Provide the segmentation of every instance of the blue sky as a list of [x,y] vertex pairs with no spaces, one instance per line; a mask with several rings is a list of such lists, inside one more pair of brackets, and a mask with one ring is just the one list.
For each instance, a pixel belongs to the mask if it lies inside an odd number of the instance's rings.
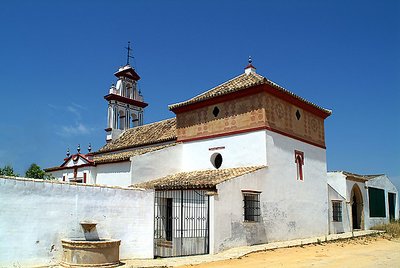
[[132,41],[135,57],[134,64],[141,77],[140,86],[148,106],[145,113],[145,123],[173,117],[166,105],[185,100],[242,73],[250,54],[257,72],[303,97],[333,111],[333,115],[326,120],[327,157],[329,170],[343,170],[363,174],[387,173],[400,190],[400,121],[399,117],[400,81],[400,1],[197,1],[1,1],[0,6],[0,77],[1,87],[0,166],[10,164],[22,175],[33,161],[43,167],[61,165],[67,146],[73,153],[79,142],[85,152],[89,141],[96,151],[105,143],[106,111],[107,103],[103,98],[114,79],[113,72],[126,61],[126,41]]

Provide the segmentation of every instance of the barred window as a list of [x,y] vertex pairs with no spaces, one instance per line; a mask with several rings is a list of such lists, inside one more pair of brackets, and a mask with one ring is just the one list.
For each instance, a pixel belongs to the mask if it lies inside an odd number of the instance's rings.
[[258,222],[260,219],[260,193],[254,193],[244,192],[243,194],[244,208],[244,221]]
[[340,201],[332,201],[333,220],[335,222],[342,222],[342,202]]

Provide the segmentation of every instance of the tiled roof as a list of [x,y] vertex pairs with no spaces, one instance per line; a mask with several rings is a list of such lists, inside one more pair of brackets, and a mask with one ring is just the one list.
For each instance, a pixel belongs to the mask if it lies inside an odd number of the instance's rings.
[[148,147],[132,150],[114,153],[108,153],[97,155],[94,156],[93,160],[95,164],[100,164],[117,162],[129,160],[130,158],[131,157],[140,155],[159,150],[176,145],[176,143],[171,143],[173,144],[169,144],[157,146]]
[[267,84],[280,91],[293,97],[314,107],[328,114],[331,114],[331,111],[323,108],[311,102],[310,102],[299,96],[282,87],[268,79],[256,73],[252,72],[248,74],[242,74],[230,80],[207,91],[186,101],[170,105],[169,104],[169,109],[172,110],[176,108],[181,107],[199,102],[219,96],[225,95],[231,93],[246,89],[251,87],[263,84]]
[[250,167],[243,167],[224,169],[204,170],[200,171],[182,172],[166,176],[161,178],[146,182],[140,183],[133,185],[133,187],[149,189],[201,189],[199,188],[207,189],[215,187],[218,184],[231,179],[250,173],[254,172],[260,169],[265,168],[265,166],[254,166]]
[[385,174],[369,175],[363,175],[352,173],[345,171],[341,171],[345,176],[352,177],[359,179],[365,180],[369,180],[374,178],[377,177],[384,175]]
[[94,154],[97,154],[112,151],[125,149],[159,143],[176,140],[177,137],[176,132],[176,118],[172,118],[157,122],[136,127],[127,130],[122,133],[120,137],[114,140],[107,144]]

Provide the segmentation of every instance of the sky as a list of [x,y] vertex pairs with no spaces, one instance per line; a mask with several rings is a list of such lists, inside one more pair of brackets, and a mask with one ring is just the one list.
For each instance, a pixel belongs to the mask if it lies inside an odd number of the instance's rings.
[[0,166],[11,165],[22,176],[32,162],[43,168],[61,165],[67,148],[74,154],[79,143],[86,154],[89,142],[96,151],[105,144],[107,103],[103,98],[108,92],[109,86],[116,81],[113,73],[126,62],[126,42],[131,41],[134,57],[132,63],[142,79],[138,82],[148,106],[145,111],[145,124],[173,117],[167,106],[190,98],[242,73],[250,54],[258,73],[312,102],[334,112],[325,122],[328,170],[344,170],[360,174],[387,174],[400,190],[400,11],[400,1],[323,1],[315,0],[293,1],[205,1],[0,1],[0,86],[1,90],[0,137]]

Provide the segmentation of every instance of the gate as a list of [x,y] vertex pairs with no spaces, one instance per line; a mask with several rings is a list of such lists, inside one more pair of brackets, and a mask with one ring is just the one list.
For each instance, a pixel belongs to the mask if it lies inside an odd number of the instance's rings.
[[154,232],[154,248],[155,256],[164,257],[183,256],[205,254],[209,253],[209,197],[206,193],[206,190],[157,190],[155,193],[155,209]]

